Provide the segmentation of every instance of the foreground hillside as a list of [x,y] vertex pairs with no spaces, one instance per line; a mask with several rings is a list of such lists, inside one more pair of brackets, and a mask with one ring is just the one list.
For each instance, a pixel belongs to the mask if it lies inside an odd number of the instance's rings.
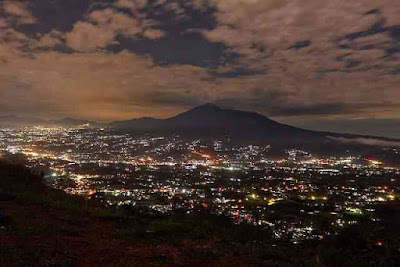
[[113,210],[102,206],[97,202],[67,195],[63,192],[46,187],[38,176],[33,175],[26,169],[0,161],[0,266],[168,266],[335,266],[395,266],[399,263],[400,231],[398,224],[400,220],[399,204],[395,203],[390,206],[380,207],[382,220],[378,223],[367,222],[344,230],[340,235],[324,241],[312,241],[296,245],[273,239],[268,232],[249,226],[235,226],[228,219],[213,216],[204,212],[194,215],[175,214],[171,217],[156,217],[137,210]]

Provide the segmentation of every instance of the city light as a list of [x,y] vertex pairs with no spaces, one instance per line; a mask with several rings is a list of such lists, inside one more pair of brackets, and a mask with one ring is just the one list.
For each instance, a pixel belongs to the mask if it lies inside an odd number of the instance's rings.
[[[0,147],[3,154],[21,155],[26,158],[28,167],[39,173],[45,173],[44,177],[49,185],[69,193],[97,199],[108,206],[148,207],[153,213],[168,214],[177,209],[190,213],[205,209],[217,215],[230,217],[236,224],[248,223],[272,229],[277,239],[291,234],[294,243],[304,239],[322,239],[324,235],[313,234],[316,226],[307,225],[322,215],[329,218],[332,228],[325,235],[333,234],[348,225],[357,224],[355,217],[366,216],[373,220],[374,209],[370,206],[388,201],[395,201],[398,190],[395,183],[400,174],[399,168],[385,167],[376,161],[368,159],[364,165],[359,156],[337,157],[317,157],[306,151],[295,149],[286,150],[287,158],[273,160],[269,158],[270,145],[261,146],[232,144],[228,140],[192,141],[182,139],[177,136],[135,136],[128,133],[122,134],[110,128],[82,127],[28,127],[18,130],[0,130]],[[275,209],[279,205],[297,211],[292,215],[295,220],[278,219],[280,211]],[[370,185],[366,186],[356,181],[369,181]]]

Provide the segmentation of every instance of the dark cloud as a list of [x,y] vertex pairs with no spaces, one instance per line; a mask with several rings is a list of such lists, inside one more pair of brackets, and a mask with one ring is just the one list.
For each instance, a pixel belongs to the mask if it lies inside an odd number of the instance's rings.
[[362,63],[360,60],[356,60],[348,59],[347,61],[346,59],[345,67],[348,68],[352,68],[358,66]]
[[246,76],[261,75],[266,74],[269,72],[266,70],[258,69],[254,69],[250,67],[240,66],[239,67],[235,67],[232,69],[228,71],[211,71],[211,73],[215,76],[219,78],[236,78]]
[[345,37],[344,35],[344,39],[354,40],[360,38],[368,37],[369,36],[378,34],[386,32],[388,29],[385,25],[386,21],[383,19],[380,20],[372,25],[371,27],[365,30],[348,34]]
[[400,75],[400,66],[397,67],[393,69],[388,73],[391,75]]
[[389,56],[400,53],[400,44],[399,46],[386,49],[385,52],[386,52],[386,56]]
[[[319,73],[340,72],[345,73],[373,71],[379,71],[383,75],[393,75],[397,73],[396,71],[397,67],[392,63],[397,60],[396,55],[400,50],[400,43],[398,40],[398,25],[388,25],[387,20],[379,10],[371,10],[373,11],[367,12],[375,22],[365,30],[349,33],[337,39],[337,47],[341,50],[350,51],[335,57],[335,60],[344,64],[336,67],[321,71]],[[370,53],[369,55],[365,53],[365,51]]]
[[206,101],[207,100],[198,95],[196,95],[189,91],[183,92],[177,92],[159,91],[155,91],[149,93],[145,95],[145,99],[150,100],[153,102],[164,105],[178,106],[187,107],[191,107],[201,105],[205,103]]
[[366,15],[370,15],[381,14],[381,13],[380,9],[372,9],[363,14]]
[[263,42],[253,42],[250,47],[251,49],[255,49],[259,51],[260,52],[265,52],[267,49],[266,43],[265,45]]
[[288,121],[288,123],[292,124],[298,127],[313,130],[317,130],[329,132],[336,132],[356,134],[367,134],[374,136],[387,136],[392,138],[396,138],[400,139],[400,120],[392,119],[355,119],[347,120],[343,119],[333,120],[320,120],[316,120],[304,121]]
[[[366,50],[381,49],[386,52],[386,56],[390,56],[399,52],[400,50],[400,25],[386,26],[386,20],[383,18],[381,18],[369,28],[366,30],[361,31],[348,34],[343,37],[339,38],[339,48],[344,49]],[[363,39],[372,36],[379,34],[387,34],[392,40],[379,41],[381,40],[367,41],[363,41]],[[370,13],[373,14],[381,14],[379,13]]]
[[335,58],[336,60],[341,62],[342,61],[347,57],[353,54],[354,53],[347,53],[345,54],[340,55],[335,57],[337,58]]
[[36,51],[43,52],[54,51],[66,54],[71,54],[77,51],[75,51],[64,44],[62,43],[58,44],[53,45],[55,46],[44,46],[36,49]]
[[214,100],[215,103],[224,107],[231,108],[241,108],[247,110],[256,110],[262,113],[269,115],[276,115],[281,113],[281,110],[288,106],[287,99],[292,93],[274,89],[265,89],[261,87],[254,87],[256,88],[247,89],[246,92],[238,93],[234,95],[230,95]]
[[395,25],[393,26],[388,28],[388,30],[390,37],[396,41],[400,42],[400,25]]
[[322,104],[302,105],[304,106],[299,105],[294,107],[283,107],[272,112],[271,115],[278,116],[298,116],[299,114],[304,115],[311,115],[332,114],[351,113],[351,109],[355,109],[354,106],[347,105],[343,103],[329,103],[327,104]]
[[309,47],[311,45],[311,41],[309,40],[305,40],[303,41],[299,41],[290,46],[288,49],[293,49],[298,50],[302,48]]
[[[398,25],[387,27],[384,26],[384,20],[381,20],[373,25],[371,28],[365,31],[362,31],[349,34],[339,39],[339,48],[344,49],[365,50],[380,49],[388,51],[395,51],[399,49],[400,43],[400,26]],[[377,40],[364,40],[365,38],[379,34],[386,34],[390,39],[381,38]]]
[[393,147],[400,147],[400,142],[392,141],[388,141],[371,138],[350,138],[336,137],[328,136],[328,138],[329,138],[336,141],[347,144],[360,144],[374,146]]
[[347,49],[345,50],[350,49],[351,49],[351,46],[348,44],[340,44],[337,46],[341,49]]
[[285,101],[289,93],[276,90],[266,90],[262,88],[253,88],[248,90],[244,93],[235,92],[234,94],[229,94],[225,96],[211,94],[206,91],[190,90],[190,89],[179,91],[164,90],[164,91],[159,90],[145,94],[145,99],[161,104],[172,106],[192,107],[198,105],[210,102],[212,102],[223,107],[228,108],[236,109],[240,108],[248,110],[256,110],[261,111],[264,113],[270,113],[268,112],[279,114],[279,109],[288,104]]
[[386,108],[399,108],[400,104],[386,103],[375,103],[325,103],[317,104],[301,105],[297,105],[292,107],[288,105],[279,105],[275,106],[267,111],[269,115],[274,116],[292,116],[319,115],[330,115],[351,114],[367,112],[371,109]]

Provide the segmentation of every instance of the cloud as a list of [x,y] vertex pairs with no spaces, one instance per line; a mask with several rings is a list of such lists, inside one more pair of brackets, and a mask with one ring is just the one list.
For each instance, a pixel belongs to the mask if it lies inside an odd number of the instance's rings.
[[[400,5],[394,4],[389,0],[381,1],[352,1],[336,0],[327,2],[321,1],[284,1],[278,0],[272,1],[250,0],[214,0],[219,11],[217,15],[218,27],[205,32],[208,38],[214,41],[224,42],[228,47],[233,47],[234,51],[253,60],[262,58],[263,54],[256,50],[249,49],[251,42],[262,43],[275,55],[283,55],[286,62],[297,61],[307,66],[302,75],[307,75],[307,72],[318,73],[322,66],[326,69],[337,68],[344,71],[348,63],[338,66],[332,60],[332,55],[342,48],[350,49],[355,56],[363,50],[369,47],[380,50],[381,54],[393,55],[399,51],[399,44],[395,42],[397,34],[391,32],[397,32],[399,21],[393,10],[400,12]],[[360,71],[368,70],[378,62],[381,74],[393,73],[394,67],[381,58],[375,58],[373,62],[365,62]],[[268,65],[267,70],[279,66],[276,57],[269,57],[263,60]],[[301,49],[298,54],[290,53],[298,51],[281,52],[288,47],[292,48]],[[379,34],[374,41],[366,42],[366,38],[373,37]],[[372,10],[380,10],[366,16],[365,13]],[[286,65],[286,69],[291,69],[291,65]],[[301,72],[298,68],[296,72]]]
[[292,120],[288,119],[281,121],[287,124],[307,129],[320,131],[327,132],[348,133],[352,134],[378,136],[385,136],[391,138],[396,138],[400,140],[400,119],[351,119],[347,118],[339,119],[321,120],[319,119],[307,120],[295,118]]
[[[39,44],[25,48],[31,50],[44,47],[49,50],[52,41],[54,50],[62,52],[87,52],[106,51],[115,53],[125,50],[141,55],[150,55],[153,59],[155,64],[161,65],[178,64],[187,64],[204,67],[218,67],[228,63],[233,63],[241,56],[237,53],[232,53],[223,43],[210,41],[203,34],[202,30],[210,30],[216,27],[215,15],[217,11],[211,1],[128,1],[101,1],[83,0],[79,3],[75,0],[68,1],[32,0],[25,7],[38,18],[36,23],[15,27],[18,31],[33,39],[42,38],[46,45]],[[62,34],[61,38],[54,38],[48,34],[55,30]],[[241,68],[241,63],[237,62],[232,68]],[[248,65],[244,67],[251,69]],[[191,52],[196,49],[196,53]]]
[[162,31],[158,29],[153,29],[149,28],[144,31],[143,36],[148,39],[160,39],[164,37],[165,37],[165,32]]
[[[167,68],[159,67],[154,67],[149,57],[140,57],[126,51],[115,54],[92,53],[88,54],[79,53],[69,54],[61,53],[54,51],[36,53],[33,59],[6,54],[7,64],[0,64],[0,84],[2,84],[1,99],[2,103],[10,103],[6,105],[1,105],[1,112],[9,114],[19,109],[19,113],[32,112],[47,117],[57,117],[67,115],[110,120],[145,115],[159,116],[163,114],[173,115],[178,108],[174,105],[162,105],[158,102],[146,96],[146,92],[150,93],[173,88],[176,92],[180,92],[187,88],[199,91],[208,91],[201,79],[207,72],[201,68],[188,66],[175,66]],[[17,82],[14,77],[29,85],[30,89],[17,94],[16,87]],[[31,104],[27,107],[26,102]]]
[[32,24],[37,22],[37,20],[32,14],[29,10],[27,6],[27,2],[20,1],[4,0],[2,4],[2,8],[3,8],[5,13],[13,18],[17,24]]
[[115,6],[122,8],[126,8],[128,9],[135,10],[139,7],[143,7],[147,2],[147,0],[136,1],[124,0],[117,0],[115,4]]
[[48,47],[54,47],[58,45],[63,43],[62,39],[63,37],[61,33],[57,31],[54,30],[50,32],[50,33],[42,35],[38,41],[37,45],[39,48]]
[[88,19],[90,22],[79,21],[75,23],[72,30],[65,34],[66,44],[68,46],[75,50],[82,52],[88,51],[92,51],[93,49],[104,48],[113,43],[115,37],[119,34],[127,36],[132,36],[139,33],[141,29],[137,20],[133,19],[125,14],[116,11],[112,9],[106,9],[102,10],[98,10],[94,11],[88,15]]
[[[144,116],[166,117],[201,103],[214,102],[229,107],[255,111],[283,120],[294,120],[374,118],[399,118],[398,33],[398,5],[388,0],[378,1],[301,1],[271,0],[153,1],[31,0],[10,10],[0,21],[0,83],[2,94],[0,113],[17,112],[20,106],[20,112],[36,113],[43,116],[75,116],[108,120]],[[16,23],[23,17],[35,18],[27,24]],[[29,86],[29,91],[17,91],[23,85]],[[381,12],[368,12],[377,8]],[[370,31],[381,27],[385,30]]]
[[382,140],[374,138],[350,138],[336,137],[328,136],[328,138],[329,138],[336,141],[347,144],[360,144],[374,146],[394,147],[400,147],[400,140],[399,142],[395,141],[390,141]]
[[90,23],[84,22],[77,22],[74,26],[73,30],[66,34],[66,45],[75,50],[83,52],[101,48],[105,47],[113,41],[115,34],[114,32],[108,29],[103,29],[97,26]]

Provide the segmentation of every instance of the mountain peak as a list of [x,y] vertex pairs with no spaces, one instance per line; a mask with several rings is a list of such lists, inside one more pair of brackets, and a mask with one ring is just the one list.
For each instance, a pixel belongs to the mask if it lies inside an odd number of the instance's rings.
[[140,130],[149,130],[154,131],[179,133],[183,135],[188,135],[192,134],[198,136],[224,136],[228,135],[232,138],[239,140],[263,140],[302,139],[314,137],[314,133],[305,130],[299,129],[278,123],[258,113],[253,112],[222,108],[212,103],[208,103],[194,108],[170,118],[164,119],[145,121],[147,120],[137,120],[119,123],[115,125],[118,128],[126,128]]
[[177,115],[169,119],[186,119],[191,121],[200,120],[214,120],[217,116],[222,114],[224,110],[212,103],[206,103],[206,104],[199,106],[193,108],[187,111]]
[[206,104],[193,108],[195,109],[199,109],[204,110],[204,109],[208,110],[212,109],[213,110],[221,110],[221,108],[215,104],[211,103],[206,103]]

